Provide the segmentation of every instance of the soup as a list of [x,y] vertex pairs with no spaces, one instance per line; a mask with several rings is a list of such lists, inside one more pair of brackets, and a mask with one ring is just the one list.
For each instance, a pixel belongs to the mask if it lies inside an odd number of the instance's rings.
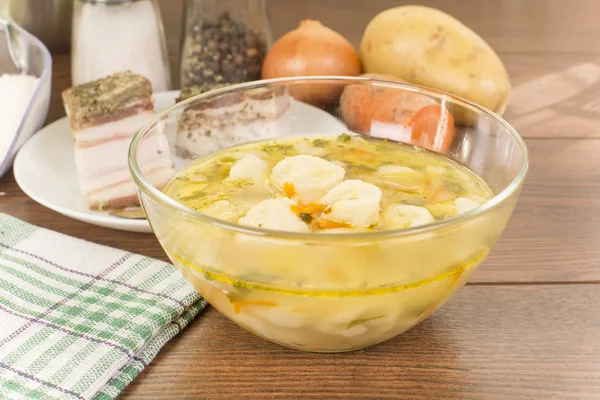
[[189,207],[214,217],[260,228],[300,232],[337,233],[407,228],[432,223],[473,209],[491,198],[491,191],[479,177],[463,166],[438,154],[405,144],[347,135],[334,137],[326,136],[263,141],[236,147],[199,160],[180,173],[164,190],[168,195]]
[[302,241],[274,234],[248,234],[200,224],[184,217],[173,222],[165,221],[158,236],[169,255],[198,290],[215,308],[243,327],[262,337],[291,347],[315,351],[342,351],[365,347],[394,336],[414,326],[442,304],[462,285],[485,257],[497,236],[484,215],[454,226],[441,227],[434,232],[417,232],[413,235],[384,237],[373,235],[373,240],[351,241],[352,233],[396,231],[434,223],[471,210],[493,197],[492,192],[481,178],[465,167],[441,155],[408,145],[351,135],[322,135],[269,140],[228,148],[196,161],[179,173],[163,190],[168,196],[202,213],[243,226],[304,234],[307,239]]

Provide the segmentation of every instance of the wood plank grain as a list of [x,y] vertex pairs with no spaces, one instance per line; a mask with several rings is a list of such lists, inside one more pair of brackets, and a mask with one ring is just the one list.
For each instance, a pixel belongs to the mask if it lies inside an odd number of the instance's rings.
[[598,54],[600,50],[597,44],[597,39],[600,35],[600,26],[597,22],[597,17],[600,13],[600,2],[593,0],[502,0],[498,1],[474,0],[449,1],[445,0],[422,0],[417,2],[408,0],[345,0],[342,7],[339,0],[308,0],[293,2],[286,0],[271,0],[269,10],[274,34],[279,35],[296,27],[298,20],[308,18],[317,19],[348,38],[355,45],[359,43],[364,29],[369,21],[380,11],[403,4],[416,4],[434,7],[449,13],[483,37],[497,52],[504,53],[538,54],[555,53],[565,54],[586,53]]
[[600,235],[600,171],[597,167],[597,155],[600,150],[600,140],[527,140],[531,158],[531,167],[518,205],[504,234],[481,269],[472,278],[473,282],[528,281],[547,281],[600,280],[600,247],[597,239]]
[[527,137],[581,138],[600,137],[600,100],[598,96],[600,89],[600,63],[597,58],[583,57],[578,58],[570,57],[564,60],[553,56],[544,58],[546,62],[543,69],[527,66],[528,61],[535,59],[539,63],[543,58],[522,57],[510,57],[511,65],[517,68],[521,67],[526,72],[511,77],[513,84],[510,100],[504,116],[517,130]]
[[[597,156],[600,152],[600,140],[559,140],[541,139],[527,141],[531,156],[531,169],[518,205],[504,234],[482,267],[472,278],[472,282],[600,281],[600,246],[596,243],[600,233],[600,171],[597,167]],[[152,234],[136,234],[97,227],[66,218],[35,203],[19,190],[10,171],[0,182],[0,188],[7,193],[0,201],[0,212],[5,212],[35,224],[71,235],[81,237],[106,245],[116,247],[154,257],[166,259],[165,255]]]
[[443,308],[426,321],[406,333],[377,346],[361,351],[338,354],[314,354],[285,349],[248,333],[227,320],[211,308],[165,348],[156,359],[126,390],[123,399],[247,399],[459,399],[597,399],[600,392],[600,348],[597,335],[600,328],[600,315],[592,304],[600,304],[600,286],[596,285],[569,286],[465,287]]

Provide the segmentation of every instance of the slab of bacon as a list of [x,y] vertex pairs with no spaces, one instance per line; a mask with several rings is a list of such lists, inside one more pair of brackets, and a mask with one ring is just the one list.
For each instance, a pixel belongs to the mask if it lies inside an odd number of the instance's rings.
[[[290,120],[288,111],[291,106],[291,99],[285,86],[274,86],[229,93],[206,100],[191,104],[182,114],[178,122],[176,142],[177,154],[181,157],[190,159],[206,155],[221,149],[246,142],[271,138],[286,134],[290,129]],[[202,88],[187,88],[182,91],[178,101],[180,101],[203,92]]]
[[[75,143],[75,159],[78,172],[80,187],[86,198],[90,209],[99,210],[117,209],[138,206],[139,202],[128,167],[128,151],[131,140],[137,131],[154,116],[154,107],[151,84],[146,78],[127,71],[114,74],[105,78],[70,88],[62,93],[63,102],[69,119]],[[167,140],[162,129],[156,129],[145,137],[138,150],[138,162],[145,178],[160,190],[175,174]]]

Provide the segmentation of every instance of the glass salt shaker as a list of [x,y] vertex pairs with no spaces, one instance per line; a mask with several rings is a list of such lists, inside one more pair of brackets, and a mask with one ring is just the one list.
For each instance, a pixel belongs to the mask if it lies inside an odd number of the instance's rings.
[[161,15],[157,0],[75,0],[73,12],[72,43],[72,84],[76,85],[105,77],[114,73],[128,70],[145,77],[150,81],[154,92],[171,90],[171,80],[168,57]]
[[266,0],[185,0],[186,14],[185,27],[182,38],[181,79],[181,89],[194,88],[200,92],[224,85],[251,81],[260,79],[262,64],[267,51],[273,42],[266,11]]

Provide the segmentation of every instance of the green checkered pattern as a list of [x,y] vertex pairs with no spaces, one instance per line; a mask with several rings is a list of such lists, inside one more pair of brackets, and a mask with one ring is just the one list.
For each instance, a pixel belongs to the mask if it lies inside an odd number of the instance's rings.
[[176,335],[205,307],[206,303],[172,265],[142,256],[95,244],[37,227],[0,213],[0,399],[114,399],[152,360],[165,343]]

